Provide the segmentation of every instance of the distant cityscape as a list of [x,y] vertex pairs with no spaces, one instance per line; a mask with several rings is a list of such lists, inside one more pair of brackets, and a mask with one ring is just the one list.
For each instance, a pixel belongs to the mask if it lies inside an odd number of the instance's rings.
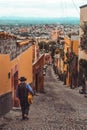
[[[7,17],[3,17],[0,19],[2,19],[0,23],[0,32],[3,33],[9,33],[6,35],[14,35],[16,37],[15,40],[11,41],[12,44],[10,44],[9,40],[5,41],[2,39],[0,43],[0,53],[3,54],[9,54],[10,52],[10,59],[13,59],[18,56],[21,52],[22,51],[26,50],[26,48],[30,47],[30,44],[28,45],[24,48],[22,48],[23,50],[17,49],[16,44],[16,42],[20,42],[25,40],[28,39],[38,40],[38,42],[43,41],[53,41],[57,42],[58,32],[60,32],[58,33],[63,35],[61,36],[67,35],[69,36],[70,34],[74,35],[74,38],[79,35],[79,20],[74,18],[68,19],[68,23],[66,18],[40,18],[42,19],[34,18],[28,18],[18,17],[11,18]],[[7,43],[9,48],[11,49],[5,49],[7,48]],[[66,22],[66,24],[63,23]],[[60,20],[60,24],[59,22]],[[16,51],[18,50],[18,52]]]
[[[0,90],[0,129],[7,130],[12,130],[14,129],[19,130],[23,129],[30,130],[28,129],[37,130],[47,130],[45,129],[52,130],[56,130],[60,129],[65,130],[82,130],[82,129],[86,130],[87,126],[87,100],[86,102],[87,96],[87,4],[80,7],[80,15],[79,13],[80,18],[76,17],[64,17],[58,18],[44,17],[46,18],[30,17],[0,17],[0,85],[1,83]],[[27,84],[30,84],[34,92],[34,101],[31,108],[32,110],[29,114],[29,122],[25,123],[20,122],[20,109],[20,102],[17,95],[17,90],[21,87],[20,80],[21,76],[25,77]],[[26,83],[23,87],[27,87]],[[22,98],[24,101],[26,96]],[[27,104],[27,97],[25,104]],[[24,92],[26,93],[26,89]]]
[[41,17],[42,18],[34,17],[0,17],[0,25],[6,25],[10,24],[14,25],[19,24],[17,25],[22,24],[24,25],[29,24],[79,24],[80,19],[77,17],[59,17],[61,18],[53,17],[55,18],[47,17],[49,18],[45,17],[47,18],[43,17],[45,18]]

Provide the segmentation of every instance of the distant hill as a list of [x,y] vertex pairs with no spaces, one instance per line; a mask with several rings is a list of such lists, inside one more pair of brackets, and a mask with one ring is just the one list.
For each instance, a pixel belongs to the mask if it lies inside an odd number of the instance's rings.
[[79,18],[75,17],[69,17],[55,18],[39,18],[35,17],[37,18],[33,17],[0,17],[0,25],[5,25],[12,24],[10,25],[23,24],[79,24],[79,20],[80,22]]

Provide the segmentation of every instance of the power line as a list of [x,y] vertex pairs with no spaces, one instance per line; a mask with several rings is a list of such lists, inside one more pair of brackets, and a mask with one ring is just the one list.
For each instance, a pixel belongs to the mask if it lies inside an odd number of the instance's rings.
[[[75,0],[75,3],[74,0],[72,0],[72,2],[79,15],[80,17],[81,12],[80,14],[80,9],[78,10],[77,6],[76,6],[77,4],[78,6],[79,0],[78,1],[78,2]],[[86,0],[84,0],[84,4],[83,4],[84,6],[87,2]],[[81,16],[82,21],[84,21],[83,17]],[[82,28],[81,26],[83,26],[79,24],[79,27]],[[80,8],[80,6],[78,7]],[[76,2],[77,2],[77,3],[76,4]],[[85,2],[86,2],[86,3],[85,4]]]
[[80,11],[78,9],[76,5],[76,0],[74,3],[74,0],[72,0],[72,2],[78,14],[80,15]]
[[[77,0],[75,0],[75,3],[74,0],[72,0],[72,2],[80,17],[80,9],[78,10],[77,6],[76,5],[78,5],[79,2],[79,0],[78,0],[78,2],[77,2]],[[83,2],[82,2],[83,4],[82,5],[85,5],[87,3],[87,0],[83,0]],[[82,16],[82,20],[84,20]],[[79,8],[80,8],[80,5],[79,5]],[[76,2],[77,2],[77,3]],[[84,3],[83,2],[84,2]]]

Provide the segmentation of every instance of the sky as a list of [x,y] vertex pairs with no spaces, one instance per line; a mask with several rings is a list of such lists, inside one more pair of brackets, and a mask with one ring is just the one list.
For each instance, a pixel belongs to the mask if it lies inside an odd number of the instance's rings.
[[76,17],[79,17],[80,15],[80,11],[79,7],[85,4],[87,4],[87,0],[0,0],[0,14],[1,18],[3,16],[9,17],[7,16],[13,17],[11,16],[26,17],[74,17],[72,16]]

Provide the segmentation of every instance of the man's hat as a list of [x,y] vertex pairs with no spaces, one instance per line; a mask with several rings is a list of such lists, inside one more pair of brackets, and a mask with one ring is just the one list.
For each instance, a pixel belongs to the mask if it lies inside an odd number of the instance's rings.
[[28,80],[24,77],[20,77],[19,81],[20,80],[21,81],[25,81]]

